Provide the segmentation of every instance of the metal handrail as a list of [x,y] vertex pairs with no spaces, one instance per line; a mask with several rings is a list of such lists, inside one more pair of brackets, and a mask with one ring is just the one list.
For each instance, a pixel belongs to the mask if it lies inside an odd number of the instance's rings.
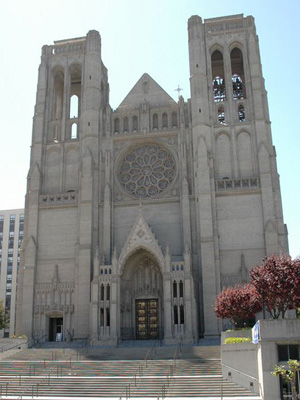
[[28,344],[28,340],[24,341],[17,344],[7,346],[3,346],[2,345],[1,350],[0,352],[3,353],[5,351],[7,351],[15,348],[24,344]]
[[236,372],[241,375],[243,375],[249,378],[250,378],[258,383],[260,393],[263,393],[263,391],[261,383],[258,378],[252,376],[244,372],[238,370],[228,365],[221,363],[221,366],[227,368],[231,369],[232,371]]
[[123,395],[125,390],[125,393],[126,399],[130,398],[131,396],[130,392],[132,383],[134,382],[134,385],[136,388],[137,384],[137,377],[143,375],[143,366],[144,362],[147,369],[148,365],[148,360],[153,356],[153,352],[155,352],[157,343],[155,341],[154,343],[150,349],[148,349],[146,355],[143,360],[138,366],[135,373],[132,378],[130,382],[124,388],[118,400],[122,400]]
[[179,354],[181,353],[183,345],[183,342],[182,337],[181,337],[177,347],[176,347],[173,358],[172,363],[173,364],[169,366],[169,370],[166,376],[166,383],[162,385],[161,390],[161,396],[162,400],[166,397],[166,391],[170,384],[171,376],[173,376],[176,369],[176,360],[179,359]]
[[252,379],[257,381],[258,383],[259,381],[259,379],[252,376],[244,372],[238,370],[228,365],[221,363],[221,366],[228,368],[229,368],[234,371],[242,375],[244,375]]
[[[56,375],[59,376],[59,367],[58,365],[54,365],[44,376],[40,376],[41,380],[43,381],[48,380],[48,385],[50,385],[51,374],[56,370]],[[85,351],[88,344],[88,336],[84,339],[83,346],[79,354],[80,354],[84,351]],[[38,393],[38,389],[40,384],[40,382],[37,383],[31,387],[32,393],[32,397],[34,393],[34,388],[36,388],[36,392]],[[21,395],[17,398],[19,399],[23,399],[22,398],[26,392],[30,391],[30,386],[28,386],[25,391],[23,391]],[[52,351],[52,361],[58,361],[56,358],[57,353],[56,351]],[[63,356],[65,353],[65,349],[67,345],[68,342],[65,342],[62,347],[63,351]],[[71,355],[69,360],[70,364],[70,369],[72,369],[72,356],[74,355]],[[61,365],[60,367],[60,376],[62,376],[62,371],[63,367]],[[44,360],[44,370],[46,369],[45,358]],[[19,378],[21,381],[22,376],[23,375],[19,374]],[[35,367],[34,369],[34,377],[35,375]],[[31,374],[31,367],[30,369],[30,376]],[[60,360],[64,359],[63,358],[62,356]],[[44,337],[46,336],[45,334]],[[78,360],[78,355],[77,358]],[[6,390],[7,392],[7,387]]]

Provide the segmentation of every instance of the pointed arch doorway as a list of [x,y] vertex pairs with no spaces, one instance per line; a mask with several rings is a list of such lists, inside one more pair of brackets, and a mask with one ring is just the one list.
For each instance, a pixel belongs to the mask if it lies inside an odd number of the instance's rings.
[[120,312],[121,340],[150,340],[163,338],[163,323],[164,319],[163,294],[163,278],[157,262],[151,254],[147,250],[140,249],[131,256],[126,261],[121,279],[121,303]]

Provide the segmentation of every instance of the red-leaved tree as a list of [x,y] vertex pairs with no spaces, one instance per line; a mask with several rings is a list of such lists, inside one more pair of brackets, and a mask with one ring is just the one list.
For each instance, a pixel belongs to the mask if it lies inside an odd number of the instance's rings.
[[262,265],[253,268],[250,272],[251,282],[262,298],[263,304],[274,319],[281,317],[284,318],[285,314],[288,309],[296,309],[300,307],[300,259],[292,260],[290,256],[278,256],[274,255],[264,259]]
[[246,321],[252,318],[254,318],[256,313],[262,310],[262,305],[261,298],[252,284],[247,284],[243,286],[239,285],[234,287],[230,287],[225,289],[217,296],[215,304],[215,312],[217,317],[224,319],[229,319],[233,325],[237,328],[243,327]]

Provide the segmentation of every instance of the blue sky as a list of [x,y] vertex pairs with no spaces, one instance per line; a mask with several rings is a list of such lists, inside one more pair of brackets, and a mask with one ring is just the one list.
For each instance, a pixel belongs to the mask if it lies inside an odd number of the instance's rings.
[[204,18],[235,14],[254,15],[259,39],[263,72],[265,78],[272,124],[273,143],[276,147],[283,203],[284,219],[288,226],[290,250],[292,257],[300,255],[300,215],[299,210],[300,198],[300,130],[298,121],[299,73],[300,56],[299,47],[299,24],[300,0],[260,0],[242,1],[166,0],[87,0],[83,1],[69,0],[16,0],[2,1],[0,7],[2,19],[0,27],[1,39],[0,47],[2,55],[0,69],[2,79],[1,86],[1,137],[0,178],[1,186],[0,209],[23,208],[26,185],[37,80],[41,49],[44,44],[52,44],[54,40],[84,36],[91,29],[99,30],[102,38],[102,58],[107,68],[110,85],[110,102],[112,107],[116,108],[143,73],[147,72],[172,96],[176,99],[175,89],[179,83],[185,100],[190,97],[188,56],[187,19],[196,14]]

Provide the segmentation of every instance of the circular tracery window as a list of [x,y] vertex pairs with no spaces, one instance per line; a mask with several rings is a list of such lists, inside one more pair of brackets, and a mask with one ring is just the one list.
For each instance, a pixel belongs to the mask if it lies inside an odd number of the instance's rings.
[[165,190],[171,184],[175,177],[176,173],[176,163],[174,158],[170,151],[157,144],[141,144],[131,149],[123,158],[120,164],[118,174],[119,181],[124,190],[132,195],[139,197],[155,197]]

